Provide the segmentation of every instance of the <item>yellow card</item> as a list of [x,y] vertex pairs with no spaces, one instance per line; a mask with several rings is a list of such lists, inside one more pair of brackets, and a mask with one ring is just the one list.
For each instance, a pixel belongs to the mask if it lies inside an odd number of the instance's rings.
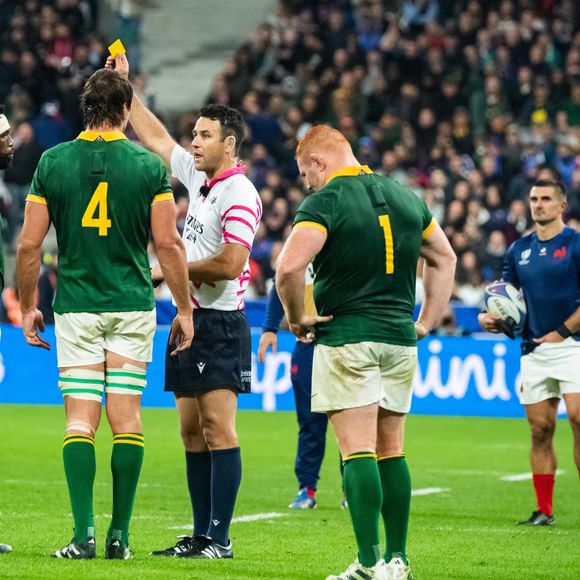
[[119,54],[125,54],[126,50],[123,44],[119,38],[115,42],[108,47],[111,56],[114,58]]

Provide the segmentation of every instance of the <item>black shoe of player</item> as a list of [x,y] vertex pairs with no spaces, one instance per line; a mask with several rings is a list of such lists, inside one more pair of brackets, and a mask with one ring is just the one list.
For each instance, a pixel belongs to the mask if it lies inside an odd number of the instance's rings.
[[122,541],[118,539],[114,539],[114,540],[107,542],[105,550],[105,559],[118,560],[129,560],[133,558],[133,553],[129,549]]
[[177,555],[178,557],[199,559],[229,559],[233,558],[233,551],[231,542],[229,542],[227,546],[223,546],[217,543],[213,540],[204,536],[200,536],[196,546],[190,553]]
[[544,513],[540,511],[534,511],[530,517],[526,520],[517,523],[519,525],[534,526],[551,526],[555,524],[555,518]]
[[52,553],[52,558],[75,559],[95,559],[96,546],[94,537],[89,537],[83,542],[77,542],[73,539],[68,545]]
[[154,551],[149,554],[156,556],[175,557],[191,553],[193,550],[197,550],[197,545],[199,542],[200,538],[206,538],[203,536],[198,536],[194,538],[184,535],[176,536],[179,540],[175,545],[166,549]]

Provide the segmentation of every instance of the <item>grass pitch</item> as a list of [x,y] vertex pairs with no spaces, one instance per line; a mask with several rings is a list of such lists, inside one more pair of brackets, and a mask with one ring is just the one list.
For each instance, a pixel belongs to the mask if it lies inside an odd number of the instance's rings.
[[[51,560],[49,553],[67,543],[72,535],[72,521],[61,459],[63,412],[59,407],[0,406],[0,541],[12,544],[15,552],[0,556],[0,578],[115,579],[181,578],[196,579],[319,579],[344,570],[357,554],[348,514],[339,509],[341,494],[337,449],[330,433],[319,489],[319,509],[297,512],[286,508],[296,491],[293,467],[297,427],[293,413],[240,412],[238,424],[242,447],[244,475],[235,517],[258,515],[264,519],[234,523],[231,530],[235,554],[234,561],[193,561],[148,557],[149,550],[169,547],[191,520],[176,413],[170,410],[143,410],[146,453],[131,533],[132,562],[112,562],[103,560],[104,537],[109,522],[111,490],[109,463],[112,437],[104,418],[96,443],[98,467],[95,492],[95,508],[99,559],[92,561]],[[567,424],[560,422],[556,443],[563,472],[557,479],[555,497],[556,527],[533,529],[515,527],[515,521],[528,517],[534,506],[531,481],[503,481],[501,477],[528,472],[528,431],[524,420],[496,420],[429,417],[409,417],[406,446],[415,490],[428,490],[413,498],[409,553],[416,579],[580,579],[580,551],[578,540],[580,525],[580,492],[578,474],[572,460],[572,438]]]

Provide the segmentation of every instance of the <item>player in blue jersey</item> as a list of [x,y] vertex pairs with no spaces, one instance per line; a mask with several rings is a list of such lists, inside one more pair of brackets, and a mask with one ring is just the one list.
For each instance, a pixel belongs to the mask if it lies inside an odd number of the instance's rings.
[[[295,463],[295,472],[299,485],[298,494],[288,507],[294,509],[311,509],[317,506],[316,493],[320,470],[325,451],[326,433],[328,421],[326,414],[311,412],[312,378],[312,370],[314,350],[314,342],[305,343],[297,341],[291,358],[291,378],[299,427],[298,444]],[[271,347],[274,353],[277,349],[277,332],[284,315],[284,310],[274,284],[268,298],[265,320],[258,350],[258,361],[264,364],[266,351]],[[313,268],[311,264],[306,270],[305,301],[305,310],[313,315],[317,315],[313,297]],[[344,509],[348,507],[344,495],[340,506]]]
[[[552,501],[557,461],[553,443],[559,400],[564,399],[574,438],[574,460],[580,474],[580,234],[564,224],[563,217],[567,204],[567,196],[562,183],[552,180],[540,180],[535,183],[530,193],[530,208],[536,231],[514,242],[507,252],[503,267],[503,279],[522,289],[527,309],[527,320],[523,330],[520,399],[524,406],[531,433],[531,465],[538,509],[521,525],[553,525]],[[486,312],[479,315],[480,324],[488,332],[501,332],[496,315]]]

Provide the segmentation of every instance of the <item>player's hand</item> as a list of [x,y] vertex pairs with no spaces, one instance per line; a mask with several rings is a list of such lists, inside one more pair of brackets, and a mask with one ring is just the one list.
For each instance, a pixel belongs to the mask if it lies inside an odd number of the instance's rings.
[[429,331],[423,322],[417,321],[415,323],[415,328],[417,336],[417,340],[419,341],[426,337],[429,333]]
[[25,339],[28,344],[35,347],[39,347],[48,350],[51,348],[48,342],[47,342],[39,335],[39,331],[44,332],[45,328],[42,314],[39,309],[35,309],[22,313],[22,328]]
[[114,59],[111,55],[108,57],[105,64],[105,68],[109,69],[114,70],[119,73],[123,77],[128,79],[129,75],[129,64],[125,54],[117,54]]
[[273,354],[277,354],[277,334],[274,332],[266,331],[262,333],[259,343],[258,352],[258,361],[261,365],[264,362],[267,349],[271,346]]
[[164,282],[164,278],[162,270],[160,265],[158,264],[157,264],[150,269],[152,279],[153,287],[156,288],[161,284]]
[[500,317],[496,315],[489,312],[483,312],[478,315],[478,321],[480,325],[485,331],[498,334],[503,332],[504,330],[501,325],[502,321]]
[[559,343],[565,340],[558,332],[552,331],[541,337],[533,340],[536,344],[549,343]]
[[315,325],[323,323],[333,320],[333,316],[314,316],[306,314],[301,315],[300,322],[294,323],[289,322],[290,331],[297,337],[300,342],[307,343],[312,343],[316,337],[315,330]]
[[171,356],[175,356],[180,352],[190,348],[194,335],[194,331],[193,318],[191,313],[182,314],[178,313],[172,322],[169,340],[169,345],[177,347],[171,352]]

